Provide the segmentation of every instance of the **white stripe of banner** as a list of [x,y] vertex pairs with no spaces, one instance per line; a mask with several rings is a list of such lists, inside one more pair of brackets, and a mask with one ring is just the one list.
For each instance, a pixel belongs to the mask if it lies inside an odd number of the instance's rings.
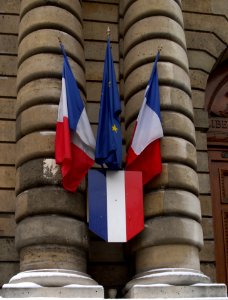
[[108,242],[126,242],[126,217],[125,194],[125,178],[124,171],[107,171],[106,175],[107,193],[107,213],[108,235]]

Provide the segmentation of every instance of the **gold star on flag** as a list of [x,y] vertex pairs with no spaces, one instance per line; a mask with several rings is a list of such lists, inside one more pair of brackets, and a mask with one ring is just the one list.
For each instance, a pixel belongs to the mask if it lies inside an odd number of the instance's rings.
[[112,126],[112,131],[116,132],[117,134],[118,129],[115,124]]

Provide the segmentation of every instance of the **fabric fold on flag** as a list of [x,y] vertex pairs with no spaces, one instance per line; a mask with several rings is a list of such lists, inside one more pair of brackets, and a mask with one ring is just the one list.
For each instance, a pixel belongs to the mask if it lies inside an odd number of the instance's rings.
[[56,163],[61,165],[62,181],[64,189],[73,192],[75,191],[90,168],[93,166],[95,157],[95,139],[92,131],[78,87],[72,71],[65,51],[63,45],[61,45],[63,56],[62,87],[60,101],[58,109],[58,115],[56,127],[55,154]]
[[100,101],[100,107],[98,129],[96,142],[95,161],[101,165],[105,164],[109,169],[120,169],[122,162],[122,137],[120,123],[120,119],[121,107],[114,67],[112,56],[110,43],[110,39],[108,37],[106,52],[103,75],[102,90]]
[[133,170],[142,171],[143,180],[143,184],[145,184],[155,176],[160,174],[162,170],[161,156],[160,143],[160,138],[163,137],[163,131],[161,123],[160,108],[160,103],[159,86],[158,77],[157,64],[159,57],[159,51],[156,56],[152,71],[151,76],[144,95],[144,99],[137,119],[133,136],[130,147],[127,153],[126,162],[126,170]]

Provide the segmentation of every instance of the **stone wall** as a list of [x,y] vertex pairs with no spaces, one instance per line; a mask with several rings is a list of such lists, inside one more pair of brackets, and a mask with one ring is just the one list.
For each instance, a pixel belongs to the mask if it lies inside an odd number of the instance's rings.
[[205,110],[205,91],[207,84],[207,80],[210,73],[215,64],[219,61],[220,56],[227,46],[228,41],[227,32],[228,24],[227,20],[228,14],[227,0],[222,0],[218,1],[214,0],[182,0],[183,13],[188,54],[192,92],[192,98],[194,110],[194,121],[196,130],[197,164],[197,168],[199,180],[200,196],[202,212],[202,223],[204,235],[204,247],[200,254],[201,264],[201,270],[214,281],[216,280],[214,248],[213,226],[210,184],[207,149],[207,137],[206,133],[209,125],[208,120],[208,114]]
[[17,59],[17,40],[19,17],[19,10],[20,0],[13,0],[7,1],[1,0],[0,3],[0,287],[3,283],[7,282],[12,275],[18,272],[18,255],[15,249],[14,243],[15,227],[15,220],[14,216],[15,206],[15,195],[14,191],[15,185],[15,115],[16,87]]
[[[182,0],[183,13],[188,54],[194,111],[194,121],[196,129],[197,166],[199,181],[199,186],[201,205],[203,218],[202,222],[205,245],[200,255],[202,271],[215,281],[215,266],[213,232],[212,216],[206,134],[208,127],[208,118],[204,108],[204,98],[207,79],[214,65],[223,51],[227,46],[228,39],[227,34],[227,0]],[[18,255],[14,246],[15,224],[14,214],[15,208],[15,123],[16,115],[15,110],[17,62],[17,39],[19,19],[20,0],[0,0],[0,284],[7,282],[12,275],[18,273]],[[118,0],[83,0],[82,6],[85,58],[86,91],[87,95],[87,111],[95,133],[96,133],[98,116],[104,57],[107,37],[106,32],[108,26],[110,26],[112,50],[122,101],[124,92],[123,85],[123,9]],[[91,234],[91,242],[89,252],[89,258],[88,273],[101,284],[111,288],[122,286],[130,279],[132,275],[129,263],[127,245],[119,244],[106,244]],[[21,51],[21,62],[26,59]],[[124,110],[121,121],[124,125]],[[23,42],[20,47],[23,51]],[[33,48],[33,42],[29,47]],[[121,5],[125,2],[121,0]],[[70,54],[74,57],[74,53]]]

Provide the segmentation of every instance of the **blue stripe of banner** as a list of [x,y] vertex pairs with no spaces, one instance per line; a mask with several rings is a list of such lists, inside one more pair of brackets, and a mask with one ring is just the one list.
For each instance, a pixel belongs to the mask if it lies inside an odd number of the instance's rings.
[[88,173],[88,190],[89,212],[89,229],[102,238],[107,241],[108,240],[107,223],[107,200],[106,177],[106,172],[104,171],[90,170]]

